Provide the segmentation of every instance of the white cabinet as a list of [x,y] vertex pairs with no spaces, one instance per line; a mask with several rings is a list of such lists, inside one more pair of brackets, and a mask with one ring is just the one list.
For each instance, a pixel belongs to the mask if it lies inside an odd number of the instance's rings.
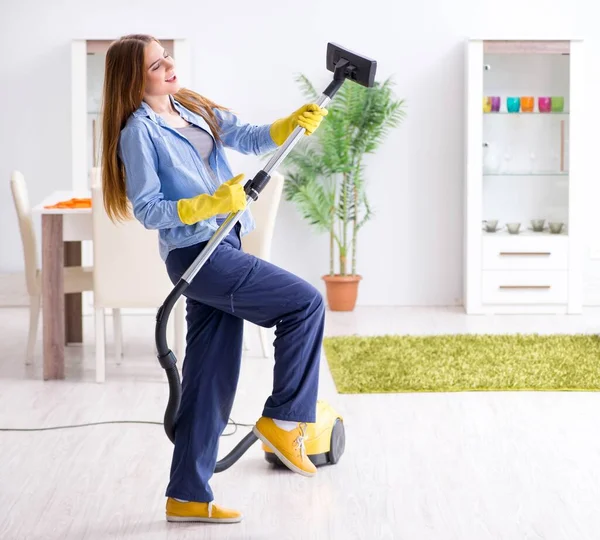
[[584,180],[584,117],[583,90],[585,83],[585,66],[583,42],[578,40],[496,40],[475,39],[467,41],[466,62],[466,105],[464,299],[465,311],[470,314],[493,313],[580,313],[582,306],[582,227],[583,215],[582,187]]

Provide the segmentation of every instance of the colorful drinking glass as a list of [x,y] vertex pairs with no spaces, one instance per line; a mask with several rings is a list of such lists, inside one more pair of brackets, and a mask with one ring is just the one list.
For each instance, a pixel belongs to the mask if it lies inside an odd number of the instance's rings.
[[507,111],[510,113],[515,113],[519,112],[520,108],[520,98],[518,97],[508,97],[507,100]]
[[501,98],[498,96],[492,96],[491,99],[491,108],[492,112],[499,112],[501,104]]
[[551,108],[552,112],[562,112],[564,109],[564,97],[562,96],[552,96],[551,101]]
[[521,97],[521,111],[524,112],[533,112],[534,106],[534,97],[532,96],[523,96],[525,97]]
[[491,100],[491,98],[487,96],[486,95],[483,99],[483,111],[484,113],[488,113],[491,112],[492,105]]
[[549,97],[539,97],[538,100],[538,108],[540,113],[547,113],[551,111],[551,98]]

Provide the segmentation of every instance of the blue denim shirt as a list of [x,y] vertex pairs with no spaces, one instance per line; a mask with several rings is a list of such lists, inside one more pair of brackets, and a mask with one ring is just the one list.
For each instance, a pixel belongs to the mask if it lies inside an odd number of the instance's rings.
[[[177,210],[177,200],[184,198],[190,198],[203,193],[213,194],[219,185],[235,176],[232,172],[225,153],[225,147],[231,148],[245,154],[261,154],[274,150],[277,146],[270,136],[270,125],[257,126],[241,122],[234,113],[215,109],[221,132],[222,144],[213,138],[214,146],[209,161],[219,183],[213,181],[196,149],[187,138],[171,127],[143,101],[141,106],[130,116],[120,134],[118,152],[125,168],[127,196],[132,205],[135,217],[148,229],[159,229],[159,251],[162,259],[166,260],[169,252],[176,248],[185,247],[208,240],[218,228],[216,217],[187,226],[180,220]],[[203,118],[183,106],[171,96],[171,103],[185,120],[205,130],[212,136],[211,130]],[[242,215],[240,221],[242,236],[254,229],[255,222],[248,208]]]

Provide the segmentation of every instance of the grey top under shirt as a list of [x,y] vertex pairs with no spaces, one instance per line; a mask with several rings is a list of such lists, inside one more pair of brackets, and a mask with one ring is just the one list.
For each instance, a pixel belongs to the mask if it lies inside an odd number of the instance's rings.
[[209,160],[214,145],[212,137],[204,130],[194,125],[179,128],[175,128],[192,143],[200,155],[206,168],[214,181],[217,183],[216,176],[210,165]]
[[[202,159],[204,164],[212,179],[216,186],[219,183],[215,173],[210,165],[209,160],[211,154],[214,146],[212,137],[204,130],[194,125],[183,127],[175,129],[188,139],[197,150]],[[227,216],[227,214],[220,214],[216,217],[218,222],[222,222]]]

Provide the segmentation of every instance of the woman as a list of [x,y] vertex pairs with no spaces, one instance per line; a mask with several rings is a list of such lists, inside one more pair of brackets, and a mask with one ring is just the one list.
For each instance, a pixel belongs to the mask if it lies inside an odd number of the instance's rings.
[[[248,210],[211,256],[186,290],[188,332],[186,353],[182,371],[182,403],[176,420],[175,443],[167,495],[166,513],[168,521],[238,522],[242,517],[239,512],[214,505],[209,481],[214,471],[220,437],[228,422],[239,377],[244,319],[266,327],[276,326],[273,394],[267,399],[261,417],[253,428],[257,436],[270,447],[291,470],[310,477],[317,472],[304,449],[305,423],[315,421],[320,354],[324,321],[324,305],[320,293],[305,281],[282,269],[241,251],[240,238],[255,226]],[[108,213],[114,221],[129,217],[129,202],[137,219],[148,229],[159,229],[159,248],[172,283],[176,283],[192,263],[228,213],[246,208],[246,200],[242,183],[243,175],[233,176],[224,152],[226,146],[243,153],[263,154],[279,147],[299,124],[311,135],[328,111],[310,103],[288,117],[260,127],[241,122],[232,112],[189,90],[180,88],[173,60],[157,39],[144,35],[128,35],[111,44],[106,59],[104,95],[102,177],[104,202]]]

